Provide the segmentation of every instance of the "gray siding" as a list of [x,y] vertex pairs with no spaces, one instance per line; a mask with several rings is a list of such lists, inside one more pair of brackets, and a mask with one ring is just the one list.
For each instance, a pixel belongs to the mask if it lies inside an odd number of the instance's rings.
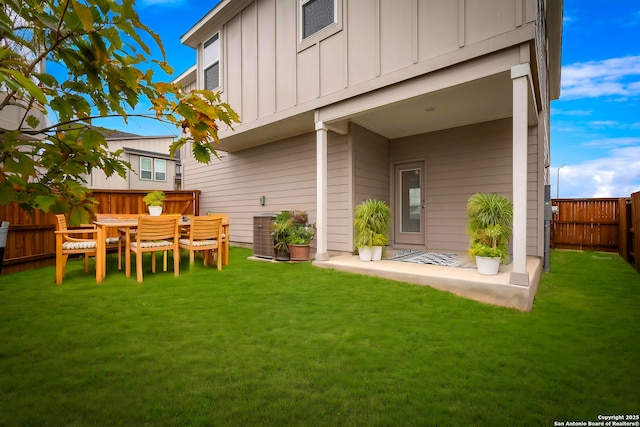
[[[536,19],[536,0],[340,0],[342,22],[336,31],[323,31],[299,44],[297,26],[299,1],[260,0],[251,2],[235,16],[202,39],[207,40],[216,30],[221,33],[222,89],[223,98],[240,114],[244,124],[306,104],[314,108],[423,74],[427,70],[435,70],[454,63],[462,62],[492,50],[498,50],[513,45],[514,41],[526,39],[533,31],[522,31],[524,27],[533,27]],[[464,49],[485,43],[485,48]],[[243,132],[242,123],[235,131]]]
[[354,206],[367,199],[376,199],[383,200],[390,204],[390,161],[389,163],[390,146],[388,140],[360,126],[352,124],[350,128],[352,141],[353,150],[354,172],[353,177],[354,183],[353,200]]
[[[213,159],[210,165],[199,164],[191,159],[185,160],[184,188],[203,190],[200,201],[201,213],[217,212],[230,214],[232,243],[253,243],[253,216],[295,209],[307,210],[311,223],[316,221],[316,143],[315,134],[307,134],[270,144],[232,153],[220,153],[222,160]],[[330,132],[328,146],[329,161],[328,178],[328,249],[335,251],[347,251],[350,243],[349,224],[345,219],[350,211],[347,154],[347,138]],[[260,196],[266,197],[265,207],[259,204]]]
[[[427,225],[426,246],[431,249],[465,251],[468,247],[468,237],[466,233],[466,203],[469,197],[476,192],[497,192],[512,200],[512,138],[511,119],[498,121],[415,136],[391,141],[392,162],[400,163],[424,159],[426,170],[426,221]],[[527,251],[529,255],[540,255],[539,250],[538,234],[539,218],[537,192],[539,184],[539,175],[537,154],[538,146],[537,128],[531,128],[529,134],[528,163],[528,208]]]

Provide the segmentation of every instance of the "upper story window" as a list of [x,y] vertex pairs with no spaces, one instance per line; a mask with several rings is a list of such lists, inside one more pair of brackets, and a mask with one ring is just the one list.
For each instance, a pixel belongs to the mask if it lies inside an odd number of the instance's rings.
[[139,175],[141,180],[152,180],[157,181],[166,182],[166,160],[162,159],[154,159],[147,157],[140,157],[140,173]]
[[333,24],[337,21],[335,0],[301,0],[301,21],[302,25],[301,32],[301,39],[303,40],[316,33]]
[[207,90],[213,90],[220,87],[220,51],[219,34],[216,34],[204,44],[204,88]]

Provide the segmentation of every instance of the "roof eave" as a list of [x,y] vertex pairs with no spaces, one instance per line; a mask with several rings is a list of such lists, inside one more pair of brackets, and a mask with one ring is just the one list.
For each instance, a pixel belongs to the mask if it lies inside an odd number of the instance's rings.
[[563,0],[553,0],[547,2],[547,28],[549,44],[549,77],[550,97],[551,101],[560,98],[561,78],[562,56],[563,15]]
[[222,0],[191,28],[186,33],[181,36],[181,43],[195,49],[199,44],[204,42],[216,32],[227,22],[254,0]]

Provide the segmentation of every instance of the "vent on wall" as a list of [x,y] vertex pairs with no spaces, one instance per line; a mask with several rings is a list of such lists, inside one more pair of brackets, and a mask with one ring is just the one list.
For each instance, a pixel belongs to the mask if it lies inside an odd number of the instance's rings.
[[264,214],[259,216],[254,216],[253,235],[253,244],[254,256],[269,259],[273,259],[274,255],[274,242],[272,234],[272,227],[275,215],[271,214]]

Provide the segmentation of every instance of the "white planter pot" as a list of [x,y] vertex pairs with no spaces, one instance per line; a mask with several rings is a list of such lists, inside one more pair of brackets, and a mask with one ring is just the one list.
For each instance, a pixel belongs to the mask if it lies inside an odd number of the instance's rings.
[[372,249],[372,261],[380,261],[382,258],[382,246],[373,246]]
[[162,206],[148,206],[149,214],[151,216],[160,216],[162,212],[163,209]]
[[496,258],[475,256],[478,273],[485,275],[496,275],[498,272],[500,264],[500,258],[496,257]]
[[360,261],[364,261],[367,262],[372,260],[372,247],[358,247],[358,250]]

